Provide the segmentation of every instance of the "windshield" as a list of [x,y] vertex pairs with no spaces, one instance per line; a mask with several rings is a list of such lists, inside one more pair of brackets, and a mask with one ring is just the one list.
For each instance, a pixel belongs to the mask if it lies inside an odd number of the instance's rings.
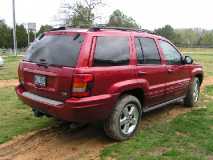
[[77,32],[77,34],[73,36],[69,35],[47,35],[45,36],[41,39],[34,42],[29,48],[24,59],[25,61],[29,61],[35,63],[44,63],[48,65],[60,66],[75,67],[76,63],[79,53],[81,45],[83,42],[83,37],[79,34]]

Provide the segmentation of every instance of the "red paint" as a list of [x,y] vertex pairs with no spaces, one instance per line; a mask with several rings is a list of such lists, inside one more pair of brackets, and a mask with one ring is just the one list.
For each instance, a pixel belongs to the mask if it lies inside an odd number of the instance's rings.
[[[19,68],[19,76],[20,80],[25,82],[16,87],[17,94],[22,101],[32,107],[43,111],[53,116],[63,120],[69,121],[86,122],[106,119],[110,114],[120,95],[130,90],[137,89],[143,90],[144,94],[143,100],[144,98],[143,106],[148,107],[178,97],[185,95],[193,77],[199,75],[203,76],[202,66],[196,64],[186,65],[167,65],[157,40],[161,39],[169,42],[167,39],[154,35],[146,33],[129,32],[109,30],[103,30],[95,32],[90,32],[83,30],[76,30],[75,32],[71,31],[60,31],[50,32],[46,34],[68,34],[72,35],[77,32],[82,34],[84,37],[84,42],[81,48],[76,67],[75,68],[63,67],[62,68],[52,67],[45,68],[32,63],[21,61]],[[96,43],[96,36],[129,36],[130,60],[129,65],[125,66],[99,67],[92,67],[93,59],[93,55]],[[159,50],[161,59],[161,65],[137,65],[135,44],[134,39],[135,36],[149,37],[155,40]],[[28,99],[21,94],[25,91],[30,92],[43,97],[64,102],[63,105],[57,106],[53,106]],[[47,75],[47,87],[38,87],[33,84],[33,76],[36,74]],[[71,93],[73,85],[80,86],[91,82],[90,89],[80,95]]]

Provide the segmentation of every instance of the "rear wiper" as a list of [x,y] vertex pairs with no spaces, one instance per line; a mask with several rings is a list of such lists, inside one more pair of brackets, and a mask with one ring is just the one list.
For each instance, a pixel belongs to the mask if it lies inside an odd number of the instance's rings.
[[48,64],[45,59],[40,59],[40,62],[38,63],[36,63],[39,67],[42,66],[46,68],[48,68],[49,65]]
[[22,61],[27,62],[32,62],[32,61],[24,59],[22,59]]
[[36,63],[36,65],[40,66],[38,67],[42,66],[46,68],[48,68],[49,65],[46,63]]
[[74,36],[73,40],[75,41],[76,40],[81,36],[80,33],[78,33]]
[[77,39],[79,43],[82,43],[83,41],[83,39],[80,33],[78,33],[74,36],[73,40],[76,41]]

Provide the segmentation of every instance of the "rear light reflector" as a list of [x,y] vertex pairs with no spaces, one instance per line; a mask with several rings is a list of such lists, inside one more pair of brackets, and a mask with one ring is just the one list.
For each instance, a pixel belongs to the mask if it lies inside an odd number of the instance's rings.
[[75,97],[79,98],[83,97],[87,97],[91,95],[91,91],[93,83],[93,75],[91,74],[75,74],[73,78],[72,92],[72,96]]
[[21,63],[20,65],[19,63],[18,70],[19,81],[21,85],[24,85],[24,79],[23,72],[21,67]]

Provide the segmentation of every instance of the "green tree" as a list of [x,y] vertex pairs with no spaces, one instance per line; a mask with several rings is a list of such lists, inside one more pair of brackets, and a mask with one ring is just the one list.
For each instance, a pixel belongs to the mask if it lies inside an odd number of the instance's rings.
[[162,36],[167,38],[168,39],[173,42],[175,41],[176,35],[175,30],[169,25],[165,25],[164,27],[156,29],[154,32]]
[[111,15],[108,23],[107,26],[116,27],[121,27],[136,28],[140,28],[139,26],[133,18],[126,15],[122,12],[119,10],[115,10]]
[[17,43],[17,47],[19,48],[23,48],[27,47],[28,43],[28,37],[27,32],[24,26],[25,25],[16,25],[16,29]]
[[207,46],[213,46],[213,31],[207,31],[209,32],[205,32],[201,38],[200,41],[200,45]]
[[29,33],[30,38],[29,36],[30,40],[30,43],[34,41],[35,37],[35,35],[31,30]]
[[12,32],[11,28],[8,27],[4,22],[5,21],[1,21],[0,24],[0,48],[12,48]]
[[46,32],[54,28],[50,25],[42,25],[39,30],[37,34],[38,35],[42,33]]
[[180,46],[188,47],[192,47],[200,44],[200,38],[202,37],[202,33],[199,30],[195,29],[178,29],[176,30],[175,31],[176,35],[179,35],[180,36],[180,40],[178,44],[182,45]]

